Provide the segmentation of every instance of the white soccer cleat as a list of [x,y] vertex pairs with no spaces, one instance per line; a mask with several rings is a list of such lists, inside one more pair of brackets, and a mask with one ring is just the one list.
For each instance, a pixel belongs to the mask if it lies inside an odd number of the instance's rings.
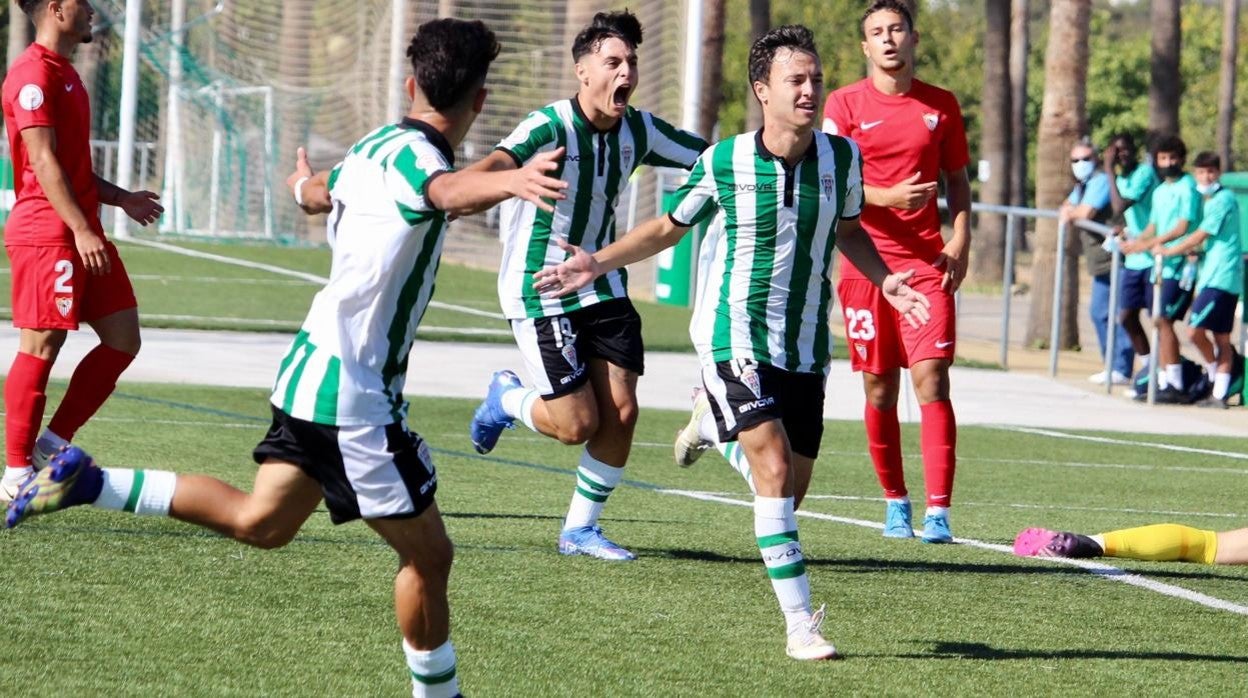
[[690,419],[684,427],[676,433],[674,445],[674,452],[675,462],[682,467],[688,467],[695,463],[705,451],[714,445],[711,441],[702,438],[700,434],[700,425],[704,417],[710,410],[710,404],[703,388],[695,388],[693,394],[693,405]]
[[810,620],[788,635],[786,654],[793,659],[808,661],[827,660],[840,658],[833,644],[824,638],[819,631],[825,616],[825,606],[821,606],[812,616]]
[[5,506],[15,498],[22,485],[26,481],[13,481],[6,479],[0,479],[0,506]]

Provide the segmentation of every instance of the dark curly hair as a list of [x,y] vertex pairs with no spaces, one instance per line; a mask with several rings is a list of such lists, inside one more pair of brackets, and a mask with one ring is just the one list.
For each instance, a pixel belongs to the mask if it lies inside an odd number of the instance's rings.
[[431,106],[439,111],[453,107],[472,95],[484,82],[491,63],[499,54],[500,46],[493,32],[481,20],[469,21],[446,18],[427,22],[419,26],[406,52],[412,64],[415,80]]
[[1187,150],[1185,142],[1179,136],[1172,134],[1168,134],[1159,137],[1154,143],[1152,151],[1154,155],[1163,152],[1175,155],[1182,160],[1186,160]]
[[634,49],[642,43],[643,31],[639,19],[626,9],[618,12],[600,12],[595,14],[590,24],[580,31],[573,42],[571,50],[574,61],[578,61],[585,55],[597,51],[603,41],[609,38],[618,38]]
[[802,25],[783,25],[769,31],[754,42],[750,50],[748,64],[748,72],[750,83],[767,81],[776,54],[780,49],[785,48],[810,54],[817,57],[818,53],[814,41],[813,31]]
[[914,31],[914,20],[911,12],[907,4],[898,0],[876,0],[867,7],[859,23],[865,39],[865,23],[869,17],[878,12],[885,11],[890,11],[899,14],[905,21],[909,31]]

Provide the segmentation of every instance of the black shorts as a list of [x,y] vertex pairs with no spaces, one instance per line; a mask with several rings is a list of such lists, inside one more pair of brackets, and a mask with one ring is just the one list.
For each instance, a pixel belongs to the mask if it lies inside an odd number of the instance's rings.
[[1160,290],[1161,317],[1172,320],[1181,320],[1186,316],[1192,302],[1193,296],[1192,291],[1181,287],[1178,279],[1163,279]]
[[437,486],[436,473],[428,446],[420,436],[396,422],[385,426],[333,426],[314,423],[292,417],[274,406],[272,423],[267,434],[254,450],[253,458],[259,465],[271,458],[295,464],[320,484],[332,522],[338,524],[358,519],[391,519],[414,518],[424,512],[434,500]]
[[1119,311],[1143,309],[1151,313],[1153,287],[1150,279],[1151,269],[1123,269],[1120,281]]
[[1240,298],[1235,294],[1224,291],[1220,289],[1207,287],[1201,290],[1192,305],[1189,323],[1191,327],[1205,329],[1216,334],[1229,334],[1233,329],[1235,318],[1235,311]]
[[558,316],[511,320],[513,333],[535,388],[544,399],[552,399],[572,392],[588,381],[587,361],[598,358],[640,375],[644,373],[644,349],[641,331],[641,319],[629,299],[623,298],[602,302]]
[[718,362],[711,366],[703,365],[703,381],[718,428],[721,443],[735,441],[741,430],[774,419],[780,420],[785,430],[793,453],[813,459],[818,455],[824,428],[823,411],[826,381],[824,374],[791,372],[766,364],[740,359]]

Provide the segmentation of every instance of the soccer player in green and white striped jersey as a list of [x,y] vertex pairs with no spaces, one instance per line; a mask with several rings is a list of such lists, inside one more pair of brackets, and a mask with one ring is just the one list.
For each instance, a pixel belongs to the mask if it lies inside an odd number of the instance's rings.
[[762,103],[764,128],[719,142],[701,156],[667,216],[643,223],[616,243],[592,254],[569,245],[570,259],[535,276],[538,290],[556,297],[568,297],[611,270],[652,255],[675,244],[693,225],[714,215],[711,234],[701,245],[697,302],[691,328],[715,422],[706,439],[738,443],[747,458],[756,491],[754,503],[756,540],[786,621],[788,656],[805,660],[835,658],[836,650],[819,632],[824,609],[811,613],[809,585],[797,530],[794,493],[805,489],[821,442],[825,377],[830,355],[828,317],[832,304],[831,267],[834,246],[883,291],[887,301],[916,326],[927,321],[927,298],[905,285],[912,272],[892,275],[858,222],[863,196],[860,156],[852,140],[814,130],[822,99],[822,70],[809,28],[784,25],[762,36],[750,49],[749,70],[755,96]]
[[511,172],[454,171],[454,152],[484,105],[486,73],[500,46],[484,23],[444,19],[422,24],[407,51],[415,73],[405,84],[413,103],[405,119],[367,134],[331,172],[314,175],[301,148],[295,173],[287,180],[305,211],[326,213],[333,258],[329,283],[319,293],[281,365],[271,398],[273,424],[252,455],[260,465],[251,494],[207,476],[98,467],[76,446],[53,455],[49,468],[18,493],[5,516],[8,528],[31,516],[79,504],[168,516],[203,526],[256,547],[273,548],[287,544],[323,498],[335,524],[363,518],[399,555],[401,565],[395,580],[396,610],[414,696],[458,696],[456,656],[449,639],[448,580],[453,550],[434,500],[438,480],[427,443],[406,426],[407,405],[402,394],[409,350],[431,294],[448,217],[478,212],[512,196],[522,196],[543,210],[562,197],[563,183],[548,176],[561,152],[545,154]]
[[625,12],[598,13],[571,46],[580,87],[576,95],[533,112],[480,165],[484,168],[505,169],[520,166],[550,149],[563,148],[568,151],[555,175],[569,182],[568,197],[548,213],[524,201],[508,202],[501,209],[501,236],[504,248],[498,283],[499,298],[533,382],[526,388],[512,371],[495,372],[485,400],[474,415],[469,434],[478,453],[490,452],[502,431],[517,419],[533,430],[571,445],[584,443],[572,499],[557,545],[560,553],[620,561],[633,559],[632,553],[604,537],[596,522],[607,498],[620,481],[630,450],[637,411],[636,380],[644,370],[640,319],[627,296],[627,273],[616,269],[575,296],[556,300],[542,298],[532,287],[534,273],[565,258],[557,242],[564,240],[593,252],[616,240],[614,210],[619,194],[639,165],[690,167],[708,144],[699,136],[677,129],[650,113],[632,108],[627,103],[638,82],[636,49],[642,40],[642,28],[635,15]]

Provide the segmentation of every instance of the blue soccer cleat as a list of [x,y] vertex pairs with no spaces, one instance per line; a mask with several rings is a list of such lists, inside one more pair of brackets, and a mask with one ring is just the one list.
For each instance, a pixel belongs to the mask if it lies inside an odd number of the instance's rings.
[[924,517],[924,527],[920,542],[926,543],[943,544],[953,542],[953,537],[949,525],[947,514],[931,514]]
[[30,517],[49,513],[70,507],[95,502],[103,488],[103,472],[83,450],[75,446],[66,446],[52,456],[47,467],[39,472],[22,486],[8,506],[5,521],[5,528],[13,528]]
[[565,555],[586,555],[608,561],[630,561],[636,559],[634,554],[606,538],[599,526],[589,526],[562,530],[558,544],[559,553]]
[[469,427],[470,437],[476,451],[481,454],[487,454],[494,448],[503,430],[514,428],[514,420],[502,409],[501,398],[506,391],[524,387],[517,374],[509,370],[502,370],[494,373],[489,385],[486,398],[476,409]]
[[911,522],[912,512],[911,505],[908,500],[887,500],[885,521],[883,531],[883,536],[889,538],[914,538],[914,533]]

